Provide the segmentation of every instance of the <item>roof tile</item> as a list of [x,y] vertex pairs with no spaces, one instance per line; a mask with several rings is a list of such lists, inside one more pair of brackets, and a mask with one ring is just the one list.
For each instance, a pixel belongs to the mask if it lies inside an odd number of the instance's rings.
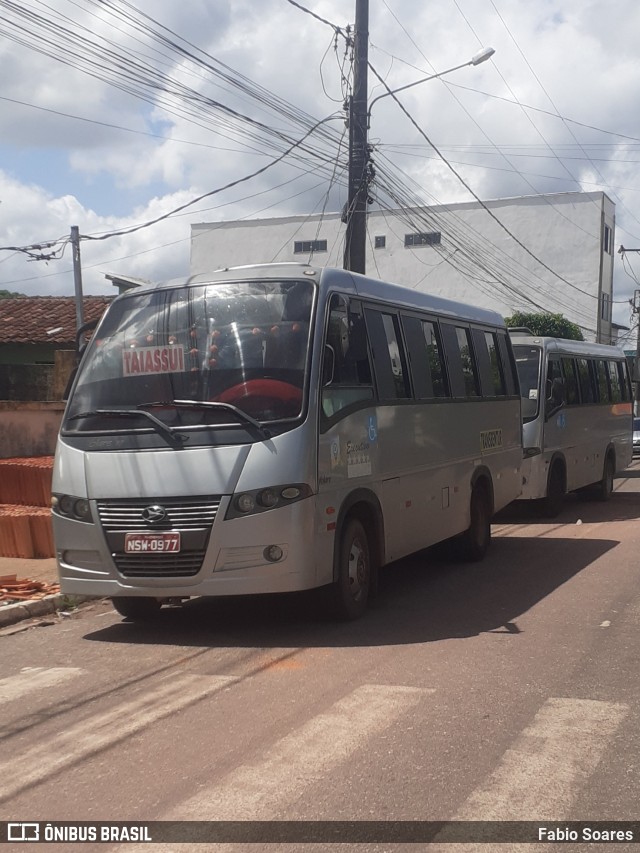
[[[75,297],[20,297],[0,299],[0,344],[44,344],[67,345],[71,348],[75,348],[76,316]],[[114,297],[108,296],[88,296],[83,298],[83,313],[85,323],[99,318]],[[53,334],[47,334],[47,330],[61,329]]]

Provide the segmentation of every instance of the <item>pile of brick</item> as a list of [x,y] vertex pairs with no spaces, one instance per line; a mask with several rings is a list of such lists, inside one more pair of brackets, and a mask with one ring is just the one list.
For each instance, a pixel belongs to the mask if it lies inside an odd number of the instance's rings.
[[0,460],[0,556],[23,558],[42,558],[51,557],[55,554],[52,534],[50,505],[53,457],[38,457],[36,458],[15,458]]
[[50,507],[53,460],[52,456],[42,457],[0,459],[0,504],[19,505],[42,507]]
[[10,575],[6,576],[0,576],[0,604],[11,603],[22,601],[31,601],[41,599],[48,595],[54,594],[59,592],[59,584],[29,579],[19,580],[16,575]]

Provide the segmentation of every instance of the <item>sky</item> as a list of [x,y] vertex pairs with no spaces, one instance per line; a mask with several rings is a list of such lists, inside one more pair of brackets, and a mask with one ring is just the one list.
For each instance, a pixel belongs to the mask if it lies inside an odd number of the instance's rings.
[[[155,281],[188,275],[191,223],[340,211],[346,201],[347,143],[344,104],[352,78],[347,37],[355,21],[355,0],[86,0],[0,0],[0,290],[36,295],[74,295],[71,226],[78,228],[84,294],[115,294],[107,273]],[[374,206],[391,206],[390,190],[422,204],[440,204],[582,190],[605,192],[616,205],[614,321],[636,327],[629,302],[640,283],[640,247],[640,4],[635,0],[540,0],[369,0],[369,102],[386,91],[462,65],[439,79],[428,80],[398,95],[413,123],[390,96],[372,106],[369,136],[377,175],[371,190]],[[485,46],[496,50],[491,59],[478,66],[464,65]]]

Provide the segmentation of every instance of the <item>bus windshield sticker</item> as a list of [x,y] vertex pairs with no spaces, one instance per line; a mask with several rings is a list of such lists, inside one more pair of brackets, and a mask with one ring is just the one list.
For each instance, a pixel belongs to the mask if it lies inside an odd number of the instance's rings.
[[141,347],[134,349],[127,349],[123,351],[123,376],[180,372],[185,370],[183,347],[177,346],[165,346],[163,347]]
[[482,431],[480,434],[481,452],[494,450],[503,447],[502,430],[500,429]]

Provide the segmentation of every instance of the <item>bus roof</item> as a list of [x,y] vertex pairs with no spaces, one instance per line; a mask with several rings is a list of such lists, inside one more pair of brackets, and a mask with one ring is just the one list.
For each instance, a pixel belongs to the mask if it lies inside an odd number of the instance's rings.
[[510,335],[514,347],[520,345],[540,347],[547,351],[574,356],[609,357],[619,357],[626,358],[623,349],[617,346],[601,344],[592,342],[550,337],[546,336],[525,335],[519,333]]
[[414,308],[440,315],[464,319],[486,325],[504,327],[504,318],[497,312],[437,296],[409,287],[383,281],[337,268],[321,267],[293,262],[241,266],[188,276],[129,290],[118,298],[126,298],[141,292],[156,289],[192,285],[212,284],[250,279],[275,280],[307,278],[314,281],[323,289],[335,289],[364,298],[390,301],[401,307]]

